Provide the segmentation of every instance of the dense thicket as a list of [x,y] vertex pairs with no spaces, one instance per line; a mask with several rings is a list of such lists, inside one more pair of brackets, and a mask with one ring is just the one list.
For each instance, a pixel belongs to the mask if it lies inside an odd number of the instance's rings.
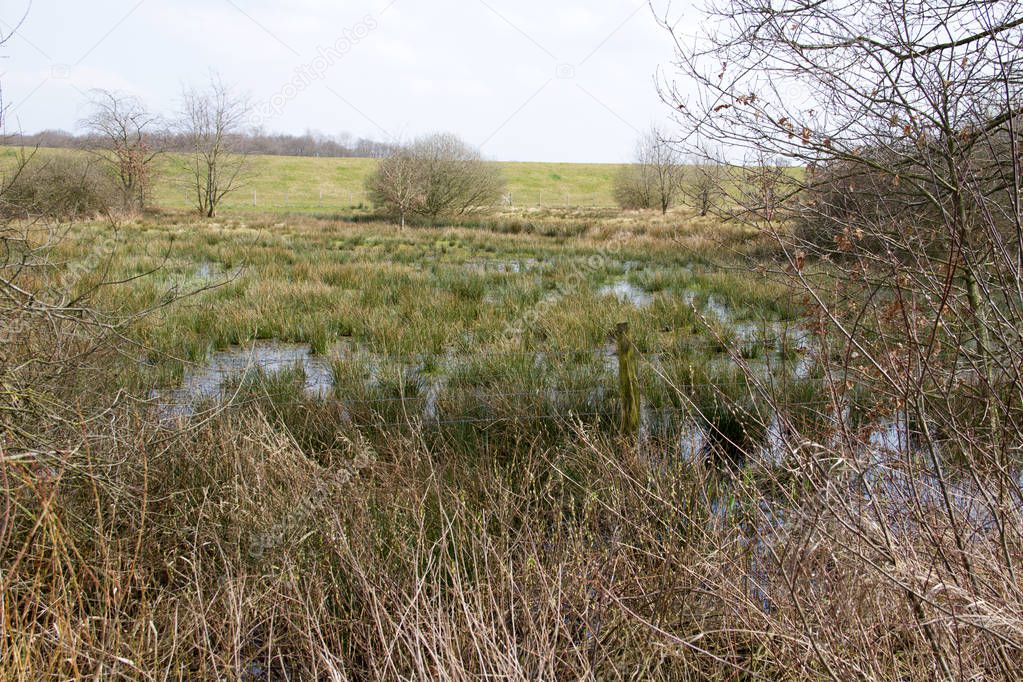
[[64,220],[99,216],[121,207],[122,196],[118,184],[104,168],[86,158],[67,156],[54,156],[43,159],[32,156],[9,179],[0,198],[0,211],[6,218]]
[[[676,111],[694,155],[710,147],[739,168],[726,185],[728,217],[774,239],[780,252],[773,269],[750,263],[766,275],[773,270],[811,307],[830,405],[822,421],[831,427],[830,438],[808,434],[798,421],[780,424],[784,446],[801,470],[819,469],[818,488],[834,486],[849,471],[869,497],[890,495],[896,485],[912,500],[912,522],[879,508],[861,509],[842,499],[813,501],[828,520],[813,523],[821,537],[835,537],[834,522],[859,530],[866,546],[856,560],[872,590],[896,587],[882,608],[904,613],[906,625],[929,643],[911,671],[862,671],[826,649],[818,653],[830,676],[967,678],[975,675],[1018,678],[1023,639],[1014,624],[1006,630],[964,612],[956,594],[971,604],[996,604],[1007,613],[1019,607],[1020,585],[1023,442],[1023,186],[1020,115],[1023,110],[1023,6],[1018,1],[886,0],[803,2],[792,0],[713,0],[699,36],[683,36],[670,15],[661,22],[677,39],[677,72],[664,82],[663,93]],[[799,409],[763,381],[763,401],[780,414]],[[864,436],[863,418],[897,424],[891,436]],[[866,642],[868,625],[851,637]],[[784,552],[806,551],[788,544]]]

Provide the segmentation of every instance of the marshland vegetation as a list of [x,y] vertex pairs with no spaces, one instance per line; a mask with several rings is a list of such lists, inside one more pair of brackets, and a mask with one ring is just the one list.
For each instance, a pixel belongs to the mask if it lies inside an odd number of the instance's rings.
[[[826,607],[808,616],[781,579],[811,566],[774,552],[769,543],[802,531],[776,515],[809,492],[788,445],[792,434],[834,434],[824,363],[805,300],[781,278],[772,241],[746,226],[680,208],[668,213],[536,208],[404,228],[355,212],[343,217],[234,213],[210,220],[179,212],[76,221],[55,232],[50,223],[24,225],[22,251],[39,259],[21,283],[42,295],[63,284],[63,305],[87,295],[89,313],[60,314],[49,334],[29,323],[4,360],[20,429],[5,444],[8,494],[14,503],[5,527],[6,670],[106,671],[128,676],[174,670],[174,674],[244,678],[485,674],[551,678],[628,669],[648,676],[724,674],[739,667],[770,678],[817,665],[803,633],[807,616],[832,625]],[[621,433],[612,328],[625,320],[638,353],[643,416],[639,434]],[[878,670],[898,668],[898,648],[919,646],[900,613],[870,610],[871,628],[900,634],[890,656],[869,653]],[[866,441],[893,429],[889,407],[865,396],[856,403]],[[858,574],[835,570],[835,556],[820,553],[818,575],[850,599],[859,587]],[[53,375],[30,359],[42,352],[74,370]],[[52,321],[60,307],[30,312]]]
[[[0,669],[5,679],[125,678],[130,679],[1017,679],[1023,642],[1021,439],[1023,432],[1023,213],[1020,200],[1019,3],[816,3],[785,6],[738,0],[709,6],[716,31],[695,48],[678,39],[678,79],[662,89],[685,133],[749,154],[741,161],[683,166],[675,154],[664,156],[674,204],[643,211],[614,208],[613,179],[647,182],[641,167],[504,166],[510,200],[434,212],[420,171],[392,175],[412,211],[377,210],[355,196],[372,173],[409,150],[393,148],[385,161],[253,158],[248,181],[212,209],[180,184],[185,156],[161,155],[119,210],[98,207],[110,189],[75,152],[43,150],[27,161],[58,172],[27,174],[15,149],[0,189],[0,487]],[[115,160],[136,168],[145,140]],[[699,85],[700,98],[673,89],[678,81]],[[260,205],[264,191],[285,199]]]

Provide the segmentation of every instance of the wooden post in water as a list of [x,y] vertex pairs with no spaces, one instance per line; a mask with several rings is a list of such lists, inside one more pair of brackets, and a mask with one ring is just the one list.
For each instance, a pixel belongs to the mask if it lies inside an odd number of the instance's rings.
[[623,433],[638,437],[640,422],[640,394],[638,378],[637,357],[634,346],[629,337],[629,325],[626,321],[616,325],[615,332],[618,359]]

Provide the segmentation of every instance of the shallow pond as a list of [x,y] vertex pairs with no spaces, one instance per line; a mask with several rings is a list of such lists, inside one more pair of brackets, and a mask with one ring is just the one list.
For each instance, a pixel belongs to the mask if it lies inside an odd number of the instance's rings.
[[245,346],[234,347],[213,353],[203,365],[187,367],[180,387],[154,390],[151,397],[158,401],[163,415],[170,416],[183,416],[193,413],[193,404],[198,401],[216,399],[222,395],[231,380],[236,379],[251,371],[259,370],[267,374],[274,374],[288,369],[301,368],[305,376],[305,393],[313,397],[327,397],[333,388],[333,377],[329,359],[321,356],[314,356],[308,344],[291,344],[274,341],[258,341]]
[[638,308],[648,306],[653,300],[653,296],[642,288],[624,279],[611,284],[605,285],[599,289],[598,294],[603,297],[614,297],[623,303],[629,304]]
[[466,260],[464,266],[471,271],[484,273],[488,272],[516,274],[541,270],[552,266],[552,261],[543,259],[529,258],[515,260],[509,259],[481,259]]

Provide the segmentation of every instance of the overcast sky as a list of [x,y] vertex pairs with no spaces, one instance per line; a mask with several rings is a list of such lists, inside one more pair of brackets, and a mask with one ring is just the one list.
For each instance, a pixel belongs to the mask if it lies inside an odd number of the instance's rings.
[[[669,64],[673,52],[668,37],[656,24],[644,0],[183,0],[35,0],[17,34],[2,50],[0,83],[8,110],[7,130],[75,129],[89,89],[99,87],[137,94],[159,112],[173,112],[183,84],[201,84],[214,68],[226,81],[251,94],[256,107],[253,121],[269,131],[343,133],[383,140],[410,138],[433,131],[455,132],[497,160],[618,162],[630,159],[638,133],[669,115],[654,86],[657,68]],[[5,34],[27,6],[27,0],[4,0],[0,14]]]

